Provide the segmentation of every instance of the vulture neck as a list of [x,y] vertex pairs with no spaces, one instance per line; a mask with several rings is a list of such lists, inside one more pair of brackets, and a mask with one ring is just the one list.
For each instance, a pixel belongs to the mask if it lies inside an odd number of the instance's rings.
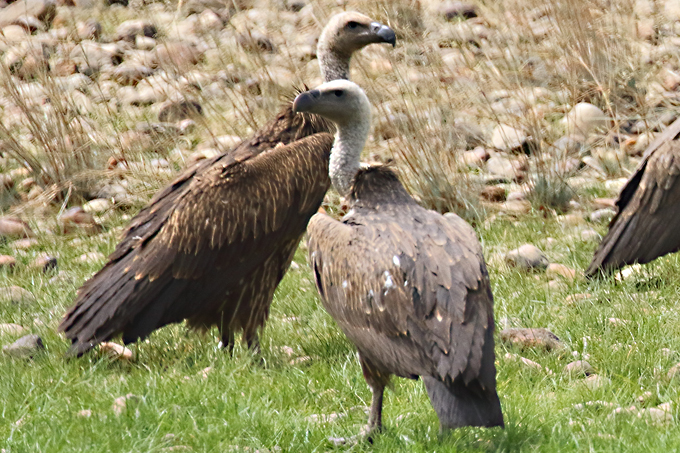
[[335,80],[349,80],[349,73],[351,53],[347,55],[333,48],[323,36],[318,45],[317,54],[319,61],[320,69],[325,82],[329,82]]
[[354,178],[360,169],[360,155],[367,139],[370,128],[370,111],[362,115],[358,114],[350,122],[343,124],[338,124],[333,147],[331,153],[329,167],[329,174],[333,185],[338,192],[343,196],[349,195]]

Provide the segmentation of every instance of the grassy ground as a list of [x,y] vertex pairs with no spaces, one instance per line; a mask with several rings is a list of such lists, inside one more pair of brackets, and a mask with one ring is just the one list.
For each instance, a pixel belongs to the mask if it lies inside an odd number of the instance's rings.
[[[22,255],[17,270],[2,276],[3,280],[33,291],[38,301],[28,306],[0,305],[0,320],[20,324],[41,335],[47,350],[30,362],[0,355],[0,448],[9,453],[37,451],[140,452],[181,451],[326,451],[330,450],[375,451],[617,451],[672,451],[680,442],[676,408],[673,404],[673,420],[665,427],[631,415],[610,416],[615,407],[649,407],[678,400],[678,388],[666,379],[667,370],[680,359],[680,318],[675,310],[680,262],[674,255],[619,283],[611,281],[589,283],[579,279],[556,290],[547,290],[545,274],[529,274],[507,268],[498,257],[509,249],[528,241],[542,246],[552,260],[583,269],[595,244],[578,241],[578,227],[564,229],[556,220],[531,215],[519,222],[501,218],[480,227],[494,286],[497,319],[527,327],[548,327],[568,345],[563,352],[511,351],[497,342],[498,386],[506,419],[506,430],[463,429],[443,437],[438,434],[437,420],[420,381],[396,380],[385,401],[385,433],[370,444],[336,448],[326,438],[355,434],[366,420],[364,408],[370,404],[370,393],[364,381],[354,350],[320,306],[302,248],[295,259],[301,268],[290,271],[276,294],[270,320],[263,334],[263,365],[256,362],[248,351],[238,349],[233,359],[217,347],[216,335],[188,332],[183,325],[164,328],[147,341],[132,347],[137,357],[131,363],[92,354],[77,360],[64,360],[66,341],[54,332],[60,317],[73,299],[76,287],[102,263],[80,264],[75,258],[82,253],[98,250],[106,254],[115,246],[116,227],[97,237],[56,242],[45,240]],[[50,277],[27,269],[23,264],[41,250],[60,256],[60,267],[72,281],[48,283]],[[561,371],[568,362],[586,355],[598,374],[609,379],[600,389],[590,389],[581,377],[570,377]],[[546,368],[539,371],[504,356],[508,352],[520,354]],[[114,399],[133,393],[122,415],[115,416]],[[568,294],[591,293],[590,300],[567,304]],[[585,405],[585,410],[574,406],[598,400],[614,405]],[[646,391],[653,395],[643,404],[636,399]],[[7,334],[0,339],[4,345],[14,340]],[[545,244],[548,237],[557,239],[551,247]],[[626,321],[616,325],[609,317]],[[79,414],[91,410],[89,418]]]

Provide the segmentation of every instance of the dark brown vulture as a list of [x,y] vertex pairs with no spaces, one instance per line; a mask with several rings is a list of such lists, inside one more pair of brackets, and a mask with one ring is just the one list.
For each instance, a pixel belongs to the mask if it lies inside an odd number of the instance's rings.
[[[224,346],[233,347],[235,331],[243,330],[243,340],[251,347],[258,348],[258,330],[266,322],[274,292],[289,266],[309,219],[318,209],[329,186],[328,161],[333,140],[328,122],[313,115],[294,115],[291,102],[266,126],[234,149],[186,171],[158,194],[131,222],[105,267],[83,285],[73,306],[66,314],[59,327],[72,342],[69,352],[79,355],[120,333],[125,344],[144,338],[157,328],[186,319],[191,327],[205,328],[217,325]],[[318,54],[323,76],[348,78],[351,54],[371,43],[395,43],[395,32],[359,13],[347,12],[332,17],[319,39]]]
[[474,231],[464,220],[453,214],[443,215],[423,208],[409,195],[394,172],[385,166],[360,167],[359,158],[369,131],[370,105],[363,91],[352,82],[336,80],[299,95],[293,104],[296,111],[316,114],[335,122],[337,129],[329,166],[331,180],[340,193],[348,194],[350,211],[340,222],[322,213],[313,216],[308,227],[310,260],[318,290],[325,307],[346,335],[357,347],[364,376],[374,395],[366,433],[380,429],[383,393],[391,375],[415,379],[421,375],[443,430],[465,426],[503,426],[503,419],[495,382],[493,297],[481,247]]
[[618,211],[610,223],[608,232],[599,245],[586,272],[586,276],[617,270],[629,264],[638,263],[644,264],[664,255],[678,251],[680,247],[680,181],[680,143],[674,140],[680,131],[680,119],[671,125],[650,144],[632,177],[627,181],[616,202]]

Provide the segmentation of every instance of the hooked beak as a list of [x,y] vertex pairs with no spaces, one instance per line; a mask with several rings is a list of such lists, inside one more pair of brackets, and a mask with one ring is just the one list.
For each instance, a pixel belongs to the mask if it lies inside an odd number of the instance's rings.
[[376,22],[372,22],[370,26],[371,31],[379,38],[381,42],[392,44],[393,48],[396,44],[396,35],[394,31],[389,27],[385,25]]
[[293,105],[293,110],[295,113],[308,112],[315,105],[316,101],[321,95],[320,91],[315,89],[301,93],[295,98]]

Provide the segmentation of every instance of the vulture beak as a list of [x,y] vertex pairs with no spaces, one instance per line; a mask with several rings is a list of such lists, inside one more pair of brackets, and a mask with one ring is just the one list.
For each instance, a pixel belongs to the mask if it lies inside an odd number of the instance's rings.
[[293,105],[293,110],[295,113],[308,112],[315,105],[316,101],[320,96],[321,94],[319,90],[314,89],[314,90],[307,91],[299,94],[295,99]]
[[394,31],[389,27],[379,23],[374,22],[370,24],[370,28],[371,32],[379,38],[381,42],[392,44],[394,48],[396,44],[396,35]]

